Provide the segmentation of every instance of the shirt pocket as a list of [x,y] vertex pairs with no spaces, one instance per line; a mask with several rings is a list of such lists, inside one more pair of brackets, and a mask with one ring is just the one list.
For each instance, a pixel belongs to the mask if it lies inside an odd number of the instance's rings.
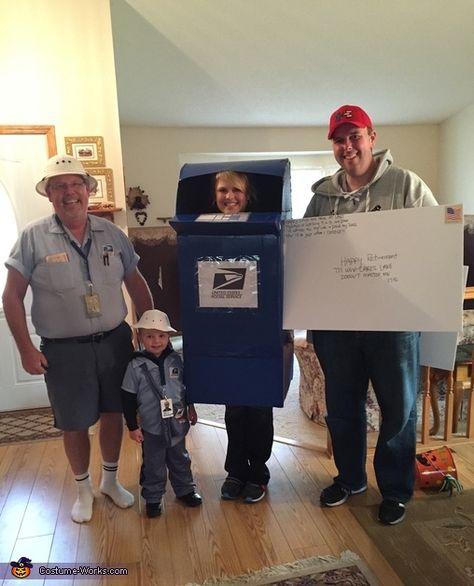
[[103,264],[102,270],[100,272],[100,278],[105,284],[110,285],[121,284],[123,280],[124,274],[124,269],[122,261],[120,254],[115,254],[108,257],[107,262]]
[[74,272],[70,262],[44,262],[37,265],[34,270],[32,275],[31,282],[32,285],[45,290],[58,292],[70,290],[77,286],[74,277]]

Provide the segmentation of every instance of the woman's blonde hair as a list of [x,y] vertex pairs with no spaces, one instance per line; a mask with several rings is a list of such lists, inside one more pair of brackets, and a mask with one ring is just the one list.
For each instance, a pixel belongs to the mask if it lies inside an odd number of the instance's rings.
[[248,205],[256,201],[256,194],[255,189],[249,179],[247,174],[231,170],[224,170],[216,173],[214,178],[213,189],[213,201],[215,204],[216,198],[216,190],[218,182],[221,179],[232,181],[238,180],[244,184],[244,192],[246,196]]

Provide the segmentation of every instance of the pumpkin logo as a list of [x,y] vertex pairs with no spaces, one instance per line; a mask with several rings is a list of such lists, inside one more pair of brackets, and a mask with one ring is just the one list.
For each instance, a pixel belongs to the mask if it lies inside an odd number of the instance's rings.
[[33,564],[31,563],[31,559],[24,557],[20,557],[17,562],[14,561],[10,562],[11,568],[11,574],[16,578],[21,579],[25,578],[29,576],[31,572],[31,568],[33,568]]

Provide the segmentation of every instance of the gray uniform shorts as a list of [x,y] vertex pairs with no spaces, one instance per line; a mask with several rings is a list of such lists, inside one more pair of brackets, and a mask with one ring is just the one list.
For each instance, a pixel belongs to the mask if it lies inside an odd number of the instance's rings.
[[53,410],[56,427],[64,431],[82,431],[87,429],[97,421],[101,413],[114,412],[122,412],[121,387],[125,371],[133,350],[131,328],[124,322],[103,337],[91,340],[75,338],[56,340],[42,339],[41,350],[48,360],[48,369],[45,378],[49,399]]

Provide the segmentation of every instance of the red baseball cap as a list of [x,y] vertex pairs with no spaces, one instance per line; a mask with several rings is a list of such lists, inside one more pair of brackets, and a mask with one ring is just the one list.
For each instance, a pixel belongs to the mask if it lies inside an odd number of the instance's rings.
[[328,139],[332,138],[333,134],[338,127],[344,124],[349,123],[361,128],[369,127],[373,127],[372,122],[368,114],[360,107],[353,105],[344,105],[340,107],[331,115],[329,123]]

